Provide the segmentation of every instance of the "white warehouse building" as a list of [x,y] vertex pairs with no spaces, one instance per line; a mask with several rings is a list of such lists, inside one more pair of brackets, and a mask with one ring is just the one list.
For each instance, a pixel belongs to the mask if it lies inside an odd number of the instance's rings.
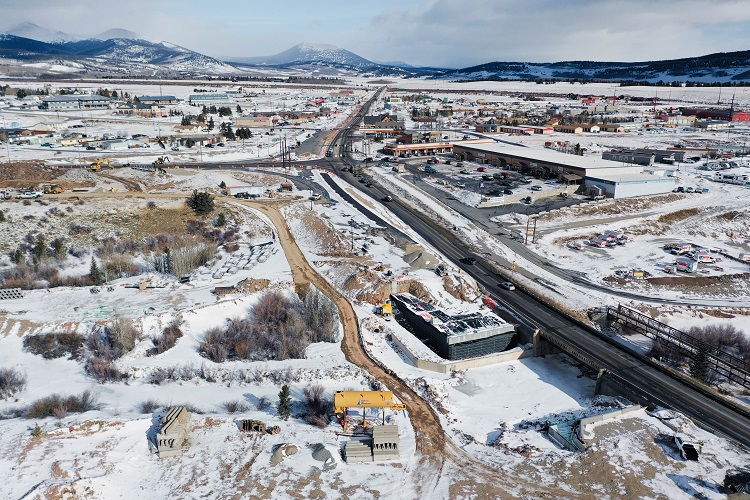
[[641,174],[608,175],[586,176],[584,181],[587,191],[598,189],[603,194],[608,197],[617,198],[622,198],[671,192],[675,186],[675,179],[671,177],[660,176],[643,173]]

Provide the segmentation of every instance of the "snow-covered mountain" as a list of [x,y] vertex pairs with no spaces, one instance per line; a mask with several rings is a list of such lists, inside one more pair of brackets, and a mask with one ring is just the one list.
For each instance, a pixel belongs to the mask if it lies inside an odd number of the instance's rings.
[[494,62],[457,70],[437,73],[434,77],[462,80],[491,79],[506,79],[510,80],[529,79],[559,79],[615,81],[682,82],[686,81],[713,82],[746,81],[750,80],[750,50],[736,52],[718,53],[697,57],[669,60],[634,62],[567,61],[552,63]]
[[33,23],[28,22],[24,22],[4,30],[5,33],[21,37],[48,43],[60,43],[76,41],[81,38],[70,34],[41,27]]
[[199,74],[235,74],[241,72],[236,68],[219,60],[170,43],[148,41],[141,38],[118,38],[117,34],[127,34],[138,37],[137,34],[123,30],[111,30],[101,34],[96,38],[63,42],[49,43],[8,34],[0,35],[0,57],[19,61],[23,65],[44,69],[52,67],[60,67],[65,72],[83,72],[88,73],[141,75],[172,74],[194,75]]
[[256,65],[275,66],[283,66],[318,63],[349,67],[363,70],[379,66],[377,64],[347,50],[332,45],[324,44],[301,43],[282,52],[271,56],[262,57],[232,58],[230,61]]
[[110,29],[104,32],[89,38],[93,38],[91,39],[106,40],[115,39],[119,38],[124,39],[142,39],[143,37],[136,33],[132,31],[124,29],[114,28],[116,29]]

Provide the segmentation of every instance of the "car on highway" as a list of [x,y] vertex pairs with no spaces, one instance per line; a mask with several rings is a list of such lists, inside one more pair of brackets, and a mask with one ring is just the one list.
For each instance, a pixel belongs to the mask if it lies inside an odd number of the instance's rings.
[[470,265],[475,265],[476,263],[476,258],[472,256],[467,256],[460,260],[464,263]]
[[511,282],[502,282],[497,285],[506,290],[512,291],[515,290],[515,285]]
[[534,191],[539,191],[543,190],[543,187],[540,185],[535,185],[530,188],[530,189]]
[[392,202],[393,200],[392,196],[388,195],[384,197],[383,196],[382,201],[387,202]]
[[510,195],[514,194],[512,190],[510,189],[504,189],[503,192],[505,194]]

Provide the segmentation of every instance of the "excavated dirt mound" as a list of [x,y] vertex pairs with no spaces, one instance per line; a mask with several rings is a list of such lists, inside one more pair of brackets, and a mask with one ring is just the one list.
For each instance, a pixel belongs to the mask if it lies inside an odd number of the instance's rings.
[[266,290],[269,286],[271,280],[265,279],[259,279],[249,278],[239,282],[234,288],[237,292],[244,293],[254,293],[259,291]]
[[648,278],[647,281],[653,285],[675,285],[693,288],[698,287],[702,288],[708,286],[727,283],[737,280],[747,280],[750,276],[750,274],[738,274],[734,275],[712,276],[677,276]]
[[457,299],[464,301],[471,301],[479,295],[479,291],[459,275],[447,275],[443,277],[443,285],[445,290],[452,296]]
[[433,298],[424,284],[418,281],[412,280],[404,280],[399,282],[398,283],[398,293],[403,293],[408,292],[415,296],[421,300],[428,302],[433,302]]
[[52,183],[59,184],[63,190],[68,191],[74,188],[93,187],[95,183],[90,180],[76,179],[69,179],[65,176],[66,170],[48,168],[32,162],[19,162],[17,163],[6,163],[0,165],[0,187],[6,187],[19,188],[23,187],[36,186],[42,183]]

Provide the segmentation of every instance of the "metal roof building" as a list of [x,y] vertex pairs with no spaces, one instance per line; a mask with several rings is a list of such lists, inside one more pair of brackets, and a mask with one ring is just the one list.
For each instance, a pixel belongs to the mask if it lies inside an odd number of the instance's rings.
[[433,351],[444,359],[455,360],[477,357],[499,352],[507,349],[515,334],[515,325],[506,322],[492,312],[482,311],[456,315],[451,315],[408,293],[391,295],[392,302],[414,331],[416,336],[426,343]]
[[56,110],[85,109],[105,109],[109,107],[110,103],[110,99],[99,95],[61,95],[42,100],[41,109]]

